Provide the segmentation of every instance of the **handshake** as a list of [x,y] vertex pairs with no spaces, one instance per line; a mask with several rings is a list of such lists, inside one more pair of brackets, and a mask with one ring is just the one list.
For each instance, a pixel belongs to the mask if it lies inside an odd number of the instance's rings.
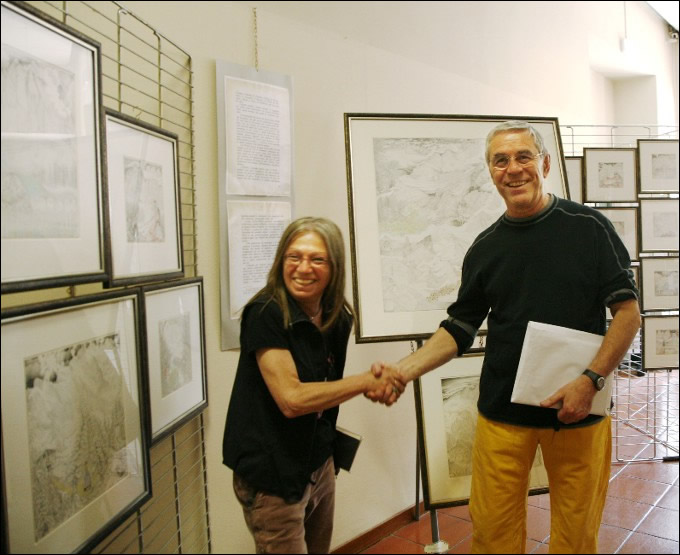
[[364,396],[374,402],[378,402],[389,406],[396,402],[405,389],[408,382],[401,373],[396,365],[383,362],[374,362],[368,374],[368,383],[367,388],[364,392]]

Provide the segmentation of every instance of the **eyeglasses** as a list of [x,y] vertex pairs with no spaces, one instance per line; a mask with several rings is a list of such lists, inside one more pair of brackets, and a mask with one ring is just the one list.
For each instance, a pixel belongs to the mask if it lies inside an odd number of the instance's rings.
[[528,166],[538,158],[544,154],[542,153],[535,154],[525,153],[521,153],[515,156],[497,155],[492,159],[491,164],[494,169],[503,170],[507,169],[513,159],[521,166],[524,167]]
[[322,268],[327,266],[329,261],[325,258],[321,256],[316,256],[306,257],[299,254],[293,254],[284,254],[284,261],[289,264],[294,266],[300,265],[303,261],[307,261],[309,265],[313,268]]

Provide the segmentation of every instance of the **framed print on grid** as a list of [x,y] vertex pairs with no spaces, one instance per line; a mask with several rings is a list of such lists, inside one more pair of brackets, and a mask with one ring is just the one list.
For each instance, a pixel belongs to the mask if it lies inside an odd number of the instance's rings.
[[622,207],[612,206],[614,207],[603,208],[595,207],[610,220],[628,252],[631,260],[636,260],[640,257],[638,248],[639,242],[637,207]]
[[485,140],[489,131],[502,122],[518,119],[529,121],[541,134],[552,159],[551,170],[545,181],[546,191],[568,199],[563,154],[557,118],[497,116],[382,114],[345,113],[344,117],[354,300],[357,313],[356,338],[357,343],[427,338],[445,317],[445,309],[457,298],[463,257],[474,238],[504,213],[505,205],[492,182],[485,158]]
[[677,193],[679,189],[679,179],[680,175],[679,168],[680,160],[678,139],[637,139],[638,153],[639,193]]
[[140,364],[138,315],[140,291],[120,290],[2,311],[2,433],[4,514],[8,553],[55,553],[88,552],[151,497],[150,470],[148,450],[146,386]]
[[583,157],[579,156],[565,156],[565,165],[567,177],[570,199],[581,204],[583,201]]
[[102,281],[107,278],[105,247],[107,241],[106,208],[106,186],[101,157],[103,137],[101,107],[101,53],[99,44],[25,3],[2,2],[2,93],[1,146],[2,153],[1,266],[1,288],[3,293]]
[[[472,450],[477,420],[477,402],[479,395],[479,381],[484,357],[480,355],[466,356],[456,359],[422,376],[415,383],[416,409],[420,458],[422,465],[424,502],[426,510],[468,503],[470,495],[472,468]],[[539,447],[530,475],[530,494],[545,493],[548,481],[541,452]]]
[[640,199],[641,250],[645,252],[678,252],[679,248],[678,227],[678,199],[658,199]]
[[678,286],[679,271],[678,266],[678,256],[673,257],[653,257],[641,259],[642,284],[641,295],[641,307],[643,311],[655,311],[678,310],[679,293]]
[[584,187],[583,202],[637,202],[636,172],[637,166],[636,158],[637,148],[584,148]]
[[111,237],[109,287],[169,279],[184,276],[183,262],[178,152],[178,139],[176,135],[163,129],[107,109],[106,115],[107,166],[109,190],[109,214]]
[[643,367],[648,370],[655,369],[678,368],[679,352],[679,320],[678,315],[671,315],[655,316],[644,314],[643,319],[642,341]]
[[143,288],[146,356],[150,401],[152,442],[157,443],[207,407],[207,382],[205,346],[203,291],[203,279],[199,277]]

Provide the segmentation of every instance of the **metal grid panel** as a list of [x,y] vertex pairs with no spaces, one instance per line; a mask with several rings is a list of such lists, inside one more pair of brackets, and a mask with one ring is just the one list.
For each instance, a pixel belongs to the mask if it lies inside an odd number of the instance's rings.
[[[192,71],[191,56],[117,2],[31,1],[31,5],[99,42],[102,48],[102,90],[104,106],[178,134],[181,215],[185,276],[197,276],[196,202],[194,173]],[[123,523],[94,549],[94,553],[210,553],[210,539],[203,418],[199,415],[151,449],[153,498]]]
[[[642,365],[642,348],[639,332],[629,351],[616,372],[613,396],[614,400],[613,421],[613,460],[620,462],[658,460],[678,455],[679,438],[678,367],[656,370],[645,370]],[[560,129],[565,156],[583,156],[583,148],[637,148],[637,139],[678,139],[678,126],[642,125],[562,125]],[[677,193],[645,195],[660,198],[678,198]],[[596,203],[597,206],[624,206],[616,203]],[[637,206],[636,202],[625,206]]]

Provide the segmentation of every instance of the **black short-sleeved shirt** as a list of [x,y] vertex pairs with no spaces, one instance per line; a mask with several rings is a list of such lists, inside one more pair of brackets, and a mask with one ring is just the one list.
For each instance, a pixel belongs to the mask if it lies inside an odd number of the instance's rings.
[[[536,321],[602,335],[606,332],[605,308],[616,302],[639,297],[633,279],[628,252],[608,219],[595,209],[553,196],[548,206],[537,215],[524,219],[511,218],[505,215],[477,237],[465,256],[458,299],[448,309],[449,318],[440,324],[456,339],[461,354],[470,346],[479,327],[488,314],[488,333],[485,358],[480,383],[479,411],[491,419],[513,424],[537,427],[568,427],[558,421],[556,410],[512,403],[510,400],[528,321]],[[587,424],[602,418],[591,415],[575,425]]]
[[253,487],[292,501],[301,498],[311,475],[332,453],[338,407],[331,408],[320,414],[309,414],[294,418],[286,418],[276,404],[266,385],[256,361],[256,353],[259,349],[270,348],[288,349],[291,353],[301,382],[309,382],[341,379],[343,375],[348,341],[352,323],[351,316],[345,312],[331,330],[323,335],[289,295],[288,300],[291,313],[291,325],[284,329],[282,310],[273,300],[259,299],[248,304],[243,311],[240,336],[241,352],[227,415],[223,443],[223,462]]

